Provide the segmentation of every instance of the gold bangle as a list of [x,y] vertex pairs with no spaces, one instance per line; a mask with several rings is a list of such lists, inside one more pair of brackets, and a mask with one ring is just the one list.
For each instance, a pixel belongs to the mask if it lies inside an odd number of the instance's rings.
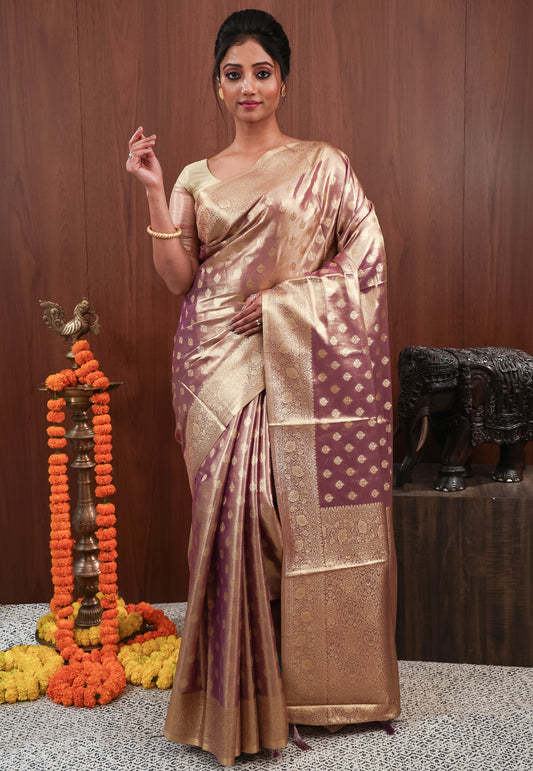
[[180,236],[182,231],[180,227],[176,228],[175,232],[171,233],[163,233],[155,231],[151,228],[151,225],[147,225],[147,230],[148,234],[155,238],[162,239],[170,239],[175,238]]

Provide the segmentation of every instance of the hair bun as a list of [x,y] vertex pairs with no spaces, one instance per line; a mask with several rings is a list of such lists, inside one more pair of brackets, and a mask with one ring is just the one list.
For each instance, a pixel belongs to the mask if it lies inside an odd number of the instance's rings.
[[289,41],[280,23],[270,14],[261,10],[247,9],[232,13],[222,24],[218,32],[214,48],[215,61],[213,71],[213,84],[214,86],[220,74],[220,65],[230,47],[251,38],[255,39],[272,59],[280,66],[281,81],[285,81],[290,71],[290,59],[291,51]]

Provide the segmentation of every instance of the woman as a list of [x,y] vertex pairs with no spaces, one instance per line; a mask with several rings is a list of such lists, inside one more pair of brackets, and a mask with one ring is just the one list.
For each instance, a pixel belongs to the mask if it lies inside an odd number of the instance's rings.
[[[327,144],[295,140],[281,132],[275,115],[289,75],[290,47],[282,28],[269,14],[251,9],[232,14],[221,26],[215,46],[214,85],[236,126],[232,144],[213,158],[189,165],[181,174],[166,205],[161,168],[154,154],[155,135],[146,137],[141,126],[132,136],[127,167],[146,187],[155,266],[171,291],[184,296],[173,359],[173,386],[178,440],[182,443],[193,496],[193,516],[189,548],[190,580],[187,617],[165,732],[169,739],[206,748],[230,766],[238,753],[281,748],[287,743],[289,723],[335,726],[348,723],[387,720],[399,714],[399,691],[394,639],[396,590],[391,505],[391,413],[383,241],[377,219],[344,155]],[[275,634],[281,598],[281,639]]]

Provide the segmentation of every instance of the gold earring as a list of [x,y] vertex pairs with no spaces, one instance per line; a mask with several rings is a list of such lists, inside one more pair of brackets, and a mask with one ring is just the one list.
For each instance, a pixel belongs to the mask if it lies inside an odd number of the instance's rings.
[[280,94],[282,98],[285,98],[286,94],[286,84],[284,83],[282,83]]
[[224,96],[223,91],[221,87],[219,87],[218,92],[218,94],[220,98],[223,102],[224,99]]

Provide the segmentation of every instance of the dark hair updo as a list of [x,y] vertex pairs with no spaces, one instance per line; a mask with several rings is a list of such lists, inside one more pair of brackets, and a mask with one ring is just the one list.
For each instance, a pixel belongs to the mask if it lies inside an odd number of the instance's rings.
[[249,38],[255,39],[272,59],[279,65],[282,82],[285,82],[290,70],[290,56],[291,52],[288,39],[282,27],[270,13],[252,8],[232,13],[222,24],[217,35],[214,52],[215,58],[212,80],[214,88],[220,76],[220,65],[232,45],[244,43]]

